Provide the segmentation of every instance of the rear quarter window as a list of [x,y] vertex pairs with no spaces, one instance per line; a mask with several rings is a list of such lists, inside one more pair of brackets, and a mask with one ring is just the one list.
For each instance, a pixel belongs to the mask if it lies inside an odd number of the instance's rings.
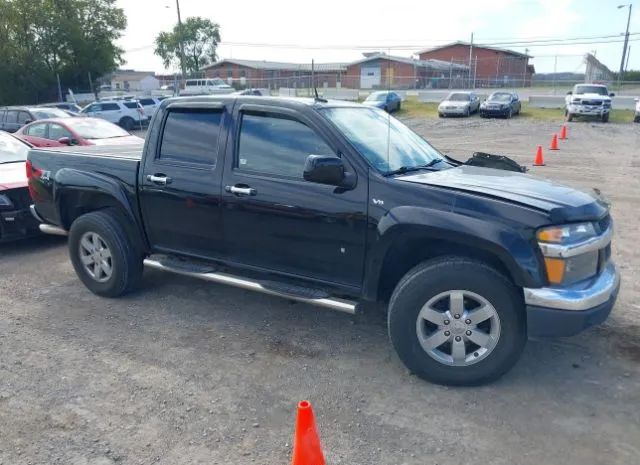
[[223,114],[222,110],[200,109],[181,109],[169,111],[165,121],[158,159],[163,161],[212,166],[216,165],[220,127]]

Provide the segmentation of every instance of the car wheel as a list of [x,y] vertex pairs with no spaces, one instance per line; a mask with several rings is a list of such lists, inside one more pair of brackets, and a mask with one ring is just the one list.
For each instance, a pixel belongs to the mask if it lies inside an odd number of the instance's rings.
[[607,122],[609,121],[609,113],[607,113],[603,115],[602,114],[601,121],[606,123]]
[[440,113],[438,114],[439,118],[443,118],[446,116],[442,113]]
[[506,114],[506,119],[511,119],[513,115],[513,108],[512,110],[511,106]]
[[399,357],[411,372],[424,379],[438,384],[455,385],[477,385],[495,380],[509,370],[518,360],[526,342],[526,316],[523,301],[515,286],[502,274],[495,269],[481,262],[462,257],[445,257],[420,264],[406,274],[395,289],[389,305],[388,328],[390,339]]
[[124,117],[119,121],[119,125],[124,129],[128,131],[132,130],[135,124],[135,121],[130,117]]
[[117,297],[134,289],[140,281],[143,269],[143,256],[123,226],[128,222],[113,210],[104,210],[83,215],[74,221],[70,229],[69,238],[69,249],[71,261],[78,276],[88,289],[98,295],[108,297]]
[[640,115],[636,115],[634,118],[634,122],[636,123],[640,123]]
[[397,107],[396,111],[400,111],[401,109],[401,104],[399,101]]

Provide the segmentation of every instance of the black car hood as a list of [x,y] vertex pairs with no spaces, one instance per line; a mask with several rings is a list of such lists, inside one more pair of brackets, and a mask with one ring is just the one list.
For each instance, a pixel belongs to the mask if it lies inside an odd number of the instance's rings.
[[608,213],[608,204],[596,192],[588,193],[544,179],[521,173],[495,169],[470,166],[460,166],[455,168],[431,172],[424,172],[398,177],[397,179],[404,181],[476,193],[517,203],[548,212],[552,222],[591,220],[598,220]]

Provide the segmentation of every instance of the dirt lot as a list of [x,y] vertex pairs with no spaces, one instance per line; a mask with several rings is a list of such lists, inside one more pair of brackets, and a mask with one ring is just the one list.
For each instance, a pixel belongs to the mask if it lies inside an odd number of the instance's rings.
[[[430,385],[408,374],[388,345],[384,317],[378,308],[354,317],[252,293],[147,270],[142,291],[117,301],[92,296],[77,280],[68,261],[64,239],[48,238],[0,247],[0,464],[252,464],[286,464],[289,460],[296,401],[307,397],[314,403],[328,464],[630,464],[640,464],[640,301],[638,233],[640,226],[640,125],[573,123],[559,153],[545,152],[547,165],[532,172],[582,187],[599,187],[612,202],[616,226],[614,256],[623,271],[623,289],[609,323],[571,339],[530,341],[518,366],[499,382],[482,388],[456,389]],[[493,121],[474,118],[408,122],[442,150],[461,157],[476,149],[509,155],[530,165],[537,143],[547,146],[556,125],[519,121]]]

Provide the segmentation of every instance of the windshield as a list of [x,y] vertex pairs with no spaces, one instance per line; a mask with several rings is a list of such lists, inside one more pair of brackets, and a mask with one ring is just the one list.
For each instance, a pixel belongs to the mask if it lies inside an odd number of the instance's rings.
[[31,109],[31,113],[38,119],[61,118],[71,118],[70,114],[60,109],[56,108],[34,108],[36,109]]
[[489,101],[508,102],[511,100],[511,94],[505,93],[495,93],[497,94],[492,94],[488,99]]
[[28,146],[7,133],[0,131],[0,164],[27,161]]
[[330,108],[321,110],[324,115],[341,131],[358,151],[377,169],[383,173],[391,172],[403,167],[412,167],[425,165],[435,160],[440,160],[444,157],[427,142],[402,123],[385,112],[374,108]]
[[366,101],[385,101],[387,97],[387,93],[371,93],[366,99]]
[[609,95],[606,87],[598,86],[594,86],[582,85],[580,86],[576,86],[575,90],[575,94],[596,94],[605,96]]
[[470,100],[470,96],[469,94],[461,93],[453,93],[448,96],[446,100],[451,101],[468,101]]
[[116,125],[100,119],[82,118],[76,118],[66,123],[80,138],[87,139],[104,139],[128,136],[130,134]]

